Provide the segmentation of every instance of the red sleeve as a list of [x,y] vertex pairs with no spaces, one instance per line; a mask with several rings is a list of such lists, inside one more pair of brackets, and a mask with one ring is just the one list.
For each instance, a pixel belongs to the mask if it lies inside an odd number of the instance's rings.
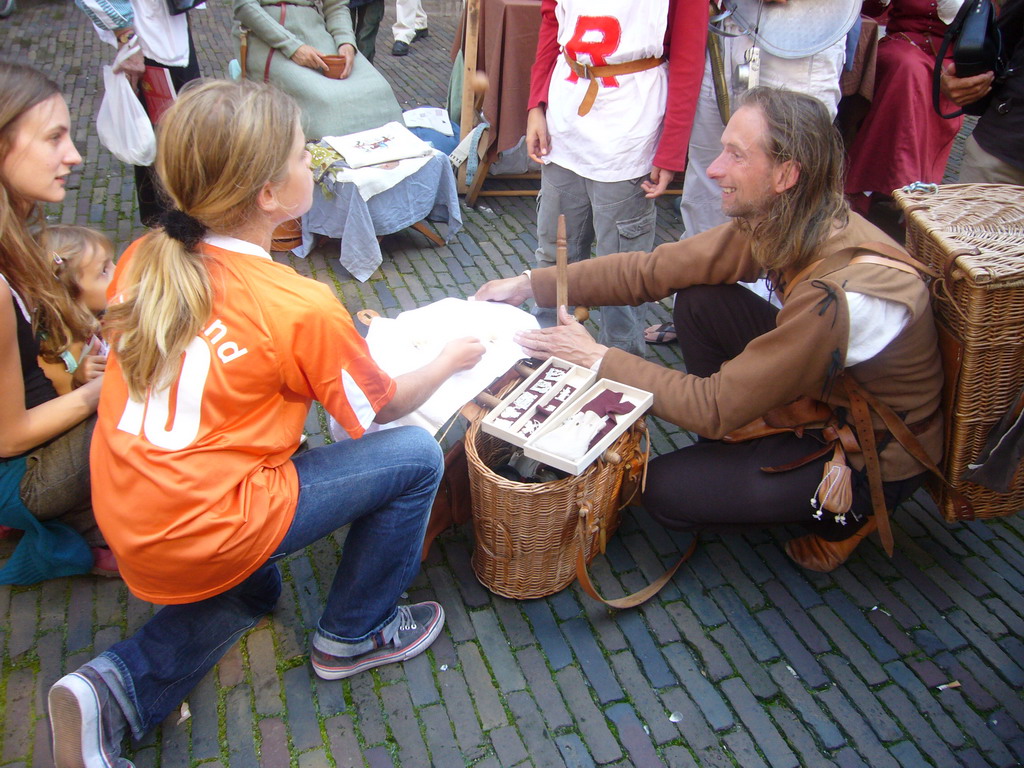
[[687,150],[703,75],[708,22],[708,3],[703,0],[670,0],[668,25],[665,49],[669,64],[667,102],[662,134],[653,164],[668,170],[679,172],[685,170]]
[[542,0],[541,9],[541,20],[535,61],[531,69],[531,77],[528,110],[538,106],[546,106],[547,102],[550,82],[554,67],[559,53],[557,20],[555,16],[555,8],[558,0]]

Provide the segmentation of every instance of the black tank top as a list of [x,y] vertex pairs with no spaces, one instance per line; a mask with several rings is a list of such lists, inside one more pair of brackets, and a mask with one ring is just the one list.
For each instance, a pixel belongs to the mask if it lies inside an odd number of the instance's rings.
[[24,385],[25,409],[32,408],[57,397],[55,389],[38,364],[39,344],[33,332],[30,319],[26,316],[23,302],[13,288],[8,288],[12,295],[12,306],[16,321],[16,331]]

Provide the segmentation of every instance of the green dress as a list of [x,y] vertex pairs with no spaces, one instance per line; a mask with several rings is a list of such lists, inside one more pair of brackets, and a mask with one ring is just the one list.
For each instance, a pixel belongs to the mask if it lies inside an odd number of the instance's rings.
[[[319,139],[326,135],[342,135],[378,127],[388,122],[401,119],[401,110],[389,84],[361,53],[357,53],[349,78],[342,80],[329,79],[318,71],[296,64],[290,58],[303,43],[310,45],[323,54],[336,54],[340,45],[347,43],[356,45],[347,0],[292,0],[285,4],[268,0],[233,0],[235,17],[243,28],[249,30],[246,62],[247,78],[258,81],[264,80],[270,54],[269,82],[291,95],[301,107],[303,128],[308,139]],[[285,22],[280,22],[283,10]]]

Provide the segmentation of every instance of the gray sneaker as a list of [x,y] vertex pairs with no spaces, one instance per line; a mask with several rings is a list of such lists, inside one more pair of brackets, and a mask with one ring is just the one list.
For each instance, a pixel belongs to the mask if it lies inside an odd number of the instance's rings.
[[133,768],[133,764],[120,756],[122,743],[127,730],[127,724],[114,697],[98,672],[89,667],[82,667],[75,672],[66,675],[54,684],[49,691],[49,713],[53,736],[53,755],[56,768]]
[[440,633],[444,625],[444,611],[441,605],[431,600],[417,604],[398,607],[399,619],[398,629],[392,641],[384,646],[353,657],[342,657],[330,655],[314,647],[311,654],[311,661],[316,674],[323,679],[332,680],[345,678],[378,666],[407,660],[425,651]]

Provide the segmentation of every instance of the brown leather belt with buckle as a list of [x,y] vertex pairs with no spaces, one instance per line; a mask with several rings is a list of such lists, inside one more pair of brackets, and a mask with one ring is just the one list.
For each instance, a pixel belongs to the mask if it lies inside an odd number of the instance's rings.
[[602,78],[635,73],[655,68],[663,62],[665,58],[651,57],[616,64],[596,66],[583,64],[571,58],[566,51],[564,58],[570,69],[578,77],[590,80],[589,86],[583,100],[578,109],[578,115],[582,117],[589,113],[596,99],[598,91],[598,79]]

